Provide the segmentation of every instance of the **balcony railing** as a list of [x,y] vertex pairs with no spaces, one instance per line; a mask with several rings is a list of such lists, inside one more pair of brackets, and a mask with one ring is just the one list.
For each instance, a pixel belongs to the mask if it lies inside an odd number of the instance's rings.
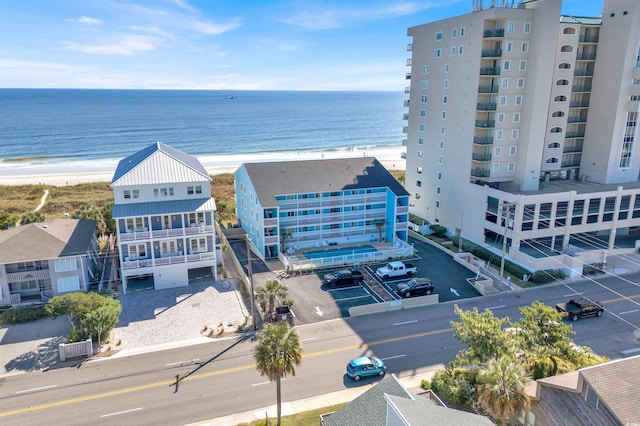
[[410,80],[411,78],[411,73],[406,73],[405,78],[406,80]]
[[582,152],[582,146],[565,146],[563,150],[563,154],[569,154],[578,153]]
[[572,167],[579,167],[580,165],[580,161],[575,161],[571,160],[573,161],[569,161],[563,162],[561,163],[561,167],[565,168]]
[[581,132],[574,132],[566,133],[565,135],[565,139],[574,138],[583,138],[585,133],[584,131],[579,131]]
[[481,178],[485,178],[490,176],[490,170],[488,169],[483,169],[477,168],[471,170],[471,176]]
[[495,85],[493,86],[487,85],[482,85],[478,87],[478,93],[498,93],[499,89],[499,86]]
[[500,75],[500,68],[498,67],[494,67],[490,68],[480,68],[480,75],[486,75],[495,76]]
[[486,49],[481,51],[481,57],[485,58],[494,57],[502,57],[502,50],[500,49]]
[[495,111],[497,108],[497,104],[495,103],[477,103],[477,107],[476,109],[480,111]]
[[475,161],[482,162],[486,162],[491,161],[492,157],[491,153],[472,153],[472,160]]
[[406,62],[406,66],[411,66],[412,64],[412,59],[407,59]]
[[585,116],[575,116],[571,117],[568,117],[567,122],[570,123],[583,123],[587,121],[587,117]]
[[277,218],[265,218],[264,221],[264,227],[272,227],[277,225]]
[[581,35],[579,38],[579,42],[584,43],[597,43],[599,40],[599,36],[597,35]]
[[475,123],[475,127],[482,128],[491,128],[495,127],[495,120],[476,120]]
[[412,51],[412,43],[409,43],[407,46],[407,51]]
[[410,105],[410,100],[408,99],[406,100],[404,100],[403,105],[405,107],[409,107]]
[[585,68],[582,69],[579,68],[574,70],[574,76],[593,76],[594,72],[594,70]]
[[278,243],[278,236],[265,236],[264,241],[265,245],[276,244]]
[[589,107],[589,101],[571,101],[569,107],[572,108],[582,108]]
[[411,90],[410,86],[407,86],[406,88],[405,86],[404,93],[407,94],[411,92]]
[[579,60],[595,60],[596,58],[596,53],[580,53],[582,54],[577,54],[576,59]]
[[491,137],[474,137],[473,142],[474,144],[481,145],[489,145],[493,144],[493,138]]
[[591,85],[576,85],[572,86],[572,92],[590,92],[591,90]]
[[491,30],[485,30],[484,33],[484,38],[504,37],[504,29],[495,29]]
[[403,120],[409,120],[409,115],[408,113],[404,113],[403,116]]

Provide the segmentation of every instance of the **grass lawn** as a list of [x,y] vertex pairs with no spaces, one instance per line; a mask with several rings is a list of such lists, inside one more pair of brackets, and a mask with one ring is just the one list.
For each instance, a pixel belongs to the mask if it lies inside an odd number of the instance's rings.
[[[299,426],[316,425],[320,423],[320,415],[333,412],[347,404],[343,403],[318,409],[287,416],[283,416],[281,419],[281,426]],[[277,419],[275,418],[265,419],[257,420],[250,423],[241,423],[236,426],[264,426],[276,424]]]

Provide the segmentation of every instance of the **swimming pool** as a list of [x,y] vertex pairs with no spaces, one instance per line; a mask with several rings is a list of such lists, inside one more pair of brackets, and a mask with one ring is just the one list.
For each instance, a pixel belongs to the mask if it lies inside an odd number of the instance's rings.
[[304,256],[308,259],[314,259],[332,257],[375,252],[378,250],[370,245],[362,245],[360,246],[337,248],[321,250],[309,251],[303,252]]

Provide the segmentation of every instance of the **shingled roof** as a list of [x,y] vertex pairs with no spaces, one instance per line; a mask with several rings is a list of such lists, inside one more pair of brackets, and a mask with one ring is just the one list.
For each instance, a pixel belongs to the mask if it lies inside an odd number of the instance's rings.
[[275,197],[280,195],[336,191],[352,189],[373,188],[387,187],[398,196],[408,196],[409,194],[378,160],[372,157],[356,157],[340,159],[247,163],[240,166],[245,168],[251,180],[257,195],[263,207],[273,207],[277,205]]
[[0,263],[7,263],[48,259],[85,254],[90,247],[96,228],[96,221],[83,219],[55,219],[51,221],[32,223],[0,232]]

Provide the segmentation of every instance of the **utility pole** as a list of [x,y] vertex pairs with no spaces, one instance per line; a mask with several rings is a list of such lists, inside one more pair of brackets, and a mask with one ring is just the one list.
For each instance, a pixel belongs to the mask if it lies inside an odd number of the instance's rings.
[[254,292],[254,288],[252,276],[251,248],[251,239],[249,235],[246,235],[246,246],[248,262],[247,266],[249,283],[250,285],[251,296],[250,297],[251,305],[252,327],[254,332],[256,330],[255,307],[255,303],[254,299],[255,297]]

